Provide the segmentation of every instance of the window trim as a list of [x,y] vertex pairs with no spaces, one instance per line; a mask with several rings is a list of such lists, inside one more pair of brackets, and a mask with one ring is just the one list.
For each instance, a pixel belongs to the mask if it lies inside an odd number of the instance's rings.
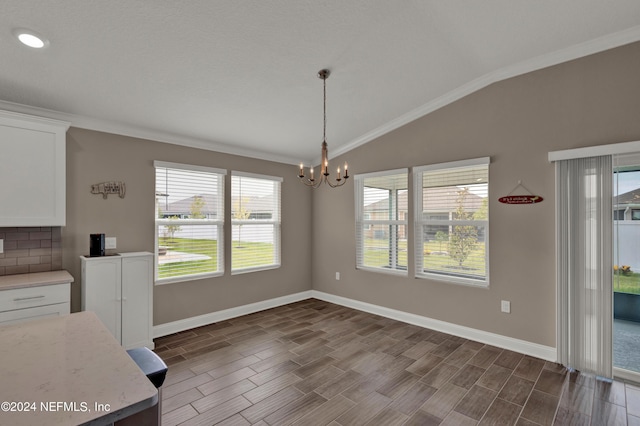
[[[233,247],[231,247],[230,252],[231,265],[230,270],[230,275],[237,275],[275,269],[281,268],[282,262],[282,187],[283,177],[260,174],[231,170],[231,185],[233,185],[233,177],[245,177],[272,181],[278,183],[277,195],[278,201],[271,219],[249,219],[243,220],[235,219],[230,214],[231,244],[233,244],[233,225],[240,225],[248,224],[257,225],[274,225],[274,236],[276,256],[276,262],[266,265],[233,269]],[[234,192],[232,188],[231,194]]]
[[[203,172],[220,175],[220,180],[217,185],[221,195],[222,203],[222,219],[208,220],[198,219],[196,224],[193,219],[160,219],[156,217],[154,220],[154,285],[163,285],[204,279],[223,276],[225,272],[224,263],[224,236],[225,220],[224,216],[225,202],[225,182],[228,170],[212,167],[169,162],[154,160],[153,164],[154,168],[154,194],[156,182],[155,176],[158,168],[176,169],[181,170]],[[210,272],[163,278],[158,278],[158,266],[159,238],[158,227],[170,221],[170,224],[181,225],[217,225],[218,243],[217,258],[218,270],[214,272]]]
[[[489,171],[490,157],[477,158],[416,167],[412,168],[412,178],[414,209],[414,244],[415,278],[424,279],[469,286],[476,288],[489,288],[490,281],[489,240],[489,220],[473,220],[455,221],[455,224],[479,226],[480,222],[484,228],[485,248],[485,279],[481,280],[468,277],[449,275],[424,270],[424,255],[423,251],[424,241],[424,229],[425,221],[422,217],[423,204],[422,185],[422,173],[439,170],[454,170],[483,165],[487,165],[487,172]],[[427,224],[444,225],[451,226],[452,220],[429,220]],[[487,190],[489,190],[489,183],[487,179]]]
[[417,173],[421,173],[427,171],[431,171],[447,169],[466,168],[474,166],[485,165],[489,166],[490,162],[490,157],[480,157],[478,158],[440,163],[415,167],[412,169],[414,177]]
[[168,162],[156,160],[154,162],[154,168],[165,168],[180,169],[190,171],[197,171],[211,173],[221,174],[226,176],[228,172],[227,169],[216,168],[207,166],[194,165],[179,163]]
[[[355,203],[356,247],[356,269],[366,271],[389,274],[399,276],[408,276],[409,265],[408,263],[405,269],[374,267],[365,265],[360,263],[364,258],[364,241],[363,234],[367,225],[370,228],[375,225],[395,225],[396,233],[398,225],[404,225],[406,228],[405,234],[409,232],[409,221],[407,217],[405,220],[392,219],[388,220],[364,219],[364,180],[371,178],[405,174],[407,179],[407,199],[409,196],[409,168],[402,168],[354,175]],[[390,245],[390,250],[394,250],[391,246],[394,244],[396,239],[389,237]]]

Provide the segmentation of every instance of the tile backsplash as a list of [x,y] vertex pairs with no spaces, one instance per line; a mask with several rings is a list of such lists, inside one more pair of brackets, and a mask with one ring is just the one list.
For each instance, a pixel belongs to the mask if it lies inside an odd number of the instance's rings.
[[4,239],[4,252],[0,254],[0,276],[5,275],[62,270],[61,227],[0,227],[0,239]]

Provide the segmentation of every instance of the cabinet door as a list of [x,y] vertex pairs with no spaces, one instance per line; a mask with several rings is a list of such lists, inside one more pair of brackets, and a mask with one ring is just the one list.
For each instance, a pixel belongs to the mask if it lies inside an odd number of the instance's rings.
[[122,345],[127,349],[146,346],[153,348],[152,331],[152,276],[153,270],[152,255],[139,255],[141,256],[122,257]]
[[0,196],[0,226],[8,227],[19,226],[65,226],[65,139],[66,127],[64,123],[0,111],[0,151],[4,160],[0,172]]
[[82,282],[82,309],[88,311],[93,311],[111,332],[120,343],[121,341],[121,262],[119,257],[106,257],[102,258],[93,258],[83,261]]

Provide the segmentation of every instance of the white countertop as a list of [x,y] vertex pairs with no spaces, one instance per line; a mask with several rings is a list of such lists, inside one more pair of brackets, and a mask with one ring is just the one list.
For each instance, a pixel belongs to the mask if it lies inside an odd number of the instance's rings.
[[37,286],[61,284],[64,283],[70,283],[74,281],[74,279],[66,270],[60,270],[58,271],[32,273],[12,275],[0,276],[0,290],[7,290],[17,288],[21,288]]
[[[14,412],[0,411],[0,425],[76,425],[84,423],[99,425],[108,424],[154,405],[158,402],[158,391],[93,312],[80,312],[53,319],[44,319],[6,326],[0,326],[0,402],[28,403],[30,411]],[[96,410],[96,404],[102,404],[103,410]]]

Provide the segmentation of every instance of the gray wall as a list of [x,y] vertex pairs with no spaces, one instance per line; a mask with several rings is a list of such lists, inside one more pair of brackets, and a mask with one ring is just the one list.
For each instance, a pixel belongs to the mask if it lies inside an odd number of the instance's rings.
[[[297,183],[294,166],[74,128],[67,133],[67,225],[63,230],[63,266],[77,279],[72,288],[72,310],[80,308],[80,256],[89,252],[89,233],[102,232],[118,238],[118,251],[154,250],[154,185],[153,159],[283,176],[282,207],[282,267],[276,270],[201,280],[154,287],[154,321],[155,325],[307,290],[317,290],[549,346],[555,345],[554,167],[546,160],[549,151],[640,139],[640,42],[496,83],[332,160],[333,165],[349,161],[351,174],[490,156],[490,288],[482,289],[422,279],[406,278],[355,270],[355,250],[353,180],[340,189],[310,190]],[[546,200],[539,204],[522,206],[502,205],[496,200],[511,191],[519,181]],[[90,184],[113,180],[127,183],[126,199],[89,194]],[[511,300],[512,314],[500,313],[500,300]],[[229,272],[229,240],[225,248],[226,268]],[[335,271],[341,272],[341,281],[335,281]]]
[[[636,140],[640,137],[640,42],[513,78],[494,84],[332,160],[337,164],[348,160],[353,174],[490,156],[490,288],[481,289],[424,279],[412,279],[413,261],[409,263],[409,278],[355,270],[355,231],[352,181],[340,190],[315,191],[313,195],[313,289],[553,347],[555,343],[555,273],[554,166],[548,162],[548,151]],[[501,205],[496,199],[509,193],[519,181],[545,201],[534,205]],[[512,314],[500,313],[500,300],[511,300]],[[341,281],[335,281],[335,271],[341,272]],[[409,259],[413,253],[410,243]]]
[[[154,325],[161,324],[311,289],[311,258],[310,254],[311,228],[311,192],[297,181],[295,166],[93,131],[71,128],[67,134],[67,223],[63,230],[63,255],[62,266],[74,276],[75,282],[72,286],[72,312],[80,309],[80,256],[89,253],[89,233],[102,233],[117,238],[117,252],[154,251],[154,160],[200,165],[283,177],[282,190],[282,266],[278,269],[230,276],[230,238],[225,239],[225,275],[221,277],[154,286]],[[126,195],[123,200],[116,195],[109,195],[107,199],[90,193],[90,185],[106,181],[123,181],[126,185]],[[226,194],[230,194],[230,178],[227,178]],[[225,234],[230,236],[230,224],[226,223]]]

